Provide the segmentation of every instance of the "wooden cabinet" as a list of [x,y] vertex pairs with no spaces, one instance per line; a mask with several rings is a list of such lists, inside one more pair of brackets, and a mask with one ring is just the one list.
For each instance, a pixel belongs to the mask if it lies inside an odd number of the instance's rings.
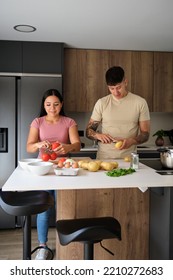
[[125,70],[128,81],[128,89],[132,92],[145,98],[148,104],[150,111],[161,112],[173,112],[173,53],[136,51],[94,50],[66,49],[65,52],[64,90],[65,108],[68,111],[83,112],[91,112],[96,101],[107,94],[108,92],[105,80],[105,73],[108,68],[115,65],[121,65]]
[[66,49],[64,55],[64,96],[65,110],[69,111],[82,112],[90,112],[93,108],[96,101],[107,93],[107,88],[105,83],[105,79],[104,75],[108,67],[108,55],[109,51],[88,50],[72,49]]
[[3,73],[21,73],[22,71],[22,55],[21,57],[22,49],[22,43],[18,41],[0,41],[0,72]]
[[131,70],[132,56],[132,52],[130,51],[115,51],[113,50],[109,52],[109,67],[107,68],[114,66],[121,66],[125,71],[126,77],[128,80],[128,89],[131,90]]
[[91,112],[96,101],[107,94],[108,92],[107,86],[105,80],[105,74],[108,68],[116,65],[120,65],[125,69],[128,82],[128,86],[129,90],[143,97],[147,100],[150,110],[152,110],[153,76],[153,53],[147,52],[118,51],[93,50],[65,49],[64,90],[65,109],[68,111],[83,112]]
[[132,54],[131,63],[131,91],[136,94],[146,99],[150,111],[153,111],[153,52],[134,52],[133,50]]
[[153,111],[158,112],[173,112],[173,53],[159,52],[155,52],[154,55],[154,95],[153,93],[154,104]]
[[110,64],[109,62],[110,67],[116,65],[120,65],[125,71],[126,77],[128,81],[128,88],[131,92],[140,96],[146,99],[147,102],[150,110],[152,110],[153,106],[153,53],[151,52],[128,51],[110,51],[110,59],[109,57]]

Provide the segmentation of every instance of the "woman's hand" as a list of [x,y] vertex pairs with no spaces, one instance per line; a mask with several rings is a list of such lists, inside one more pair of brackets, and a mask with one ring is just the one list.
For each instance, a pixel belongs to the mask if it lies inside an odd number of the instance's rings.
[[58,154],[67,154],[67,153],[80,150],[80,142],[76,142],[71,144],[67,144],[61,143],[55,150],[54,148],[54,152],[56,152]]
[[60,144],[55,150],[54,148],[54,152],[58,154],[66,154],[71,151],[71,144]]
[[51,143],[49,141],[45,140],[46,141],[37,142],[36,144],[38,149],[42,149],[40,148],[45,149],[50,149],[51,147]]

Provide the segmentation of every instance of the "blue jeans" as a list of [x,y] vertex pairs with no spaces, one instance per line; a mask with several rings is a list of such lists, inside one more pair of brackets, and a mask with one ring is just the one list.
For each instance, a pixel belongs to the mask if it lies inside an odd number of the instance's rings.
[[[37,215],[37,228],[38,240],[40,244],[45,244],[48,240],[48,234],[49,224],[49,220],[52,210],[52,208],[49,208],[48,210]],[[55,191],[53,190],[46,190],[54,197],[54,202],[55,200]]]

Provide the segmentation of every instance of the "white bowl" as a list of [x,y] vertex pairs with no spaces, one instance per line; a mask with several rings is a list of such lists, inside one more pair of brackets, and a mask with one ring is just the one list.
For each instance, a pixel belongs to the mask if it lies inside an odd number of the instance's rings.
[[23,170],[28,170],[28,166],[27,168],[28,164],[28,163],[37,162],[43,161],[41,159],[35,158],[25,158],[27,159],[22,159],[18,161],[19,164],[21,168],[25,169]]
[[28,168],[33,174],[38,175],[44,175],[50,172],[51,168],[52,168],[53,164],[52,162],[48,162],[40,161],[41,162],[36,162],[28,163],[28,167],[27,165]]

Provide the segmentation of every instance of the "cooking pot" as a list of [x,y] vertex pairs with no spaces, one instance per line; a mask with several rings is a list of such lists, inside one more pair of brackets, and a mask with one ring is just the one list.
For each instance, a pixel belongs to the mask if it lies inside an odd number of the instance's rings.
[[173,149],[165,148],[161,148],[157,150],[160,152],[160,159],[163,167],[164,167],[168,168],[173,169]]

